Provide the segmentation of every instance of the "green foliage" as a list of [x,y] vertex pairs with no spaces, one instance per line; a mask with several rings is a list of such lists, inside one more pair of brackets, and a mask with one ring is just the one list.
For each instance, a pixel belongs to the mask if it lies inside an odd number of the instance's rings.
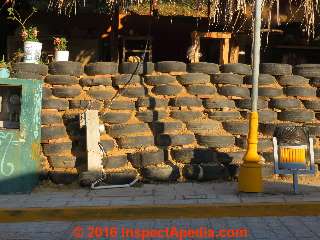
[[7,64],[4,58],[4,55],[3,55],[1,60],[0,61],[0,68],[7,68]]
[[58,38],[60,37],[55,37],[53,38],[54,40],[54,45],[56,50],[59,51],[66,51],[67,49],[67,44],[68,42],[65,37]]

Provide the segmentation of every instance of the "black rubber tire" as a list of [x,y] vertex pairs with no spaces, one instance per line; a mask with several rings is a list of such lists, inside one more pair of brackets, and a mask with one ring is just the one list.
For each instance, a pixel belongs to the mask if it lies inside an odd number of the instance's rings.
[[186,86],[186,89],[189,94],[199,96],[205,96],[212,95],[216,93],[217,93],[217,91],[216,87],[211,84],[192,84],[194,85],[190,85]]
[[292,66],[287,64],[271,63],[261,63],[260,65],[261,73],[266,74],[274,75],[275,76],[288,75],[292,75]]
[[320,137],[320,125],[316,123],[312,123],[314,124],[306,124],[303,126],[308,128],[308,133],[309,131],[310,136],[316,137]]
[[[264,109],[266,110],[262,110],[258,111],[259,115],[258,119],[259,123],[272,122],[277,120],[277,112],[273,111],[269,109]],[[244,118],[249,120],[250,118],[250,112],[246,111],[241,112],[241,114]]]
[[47,87],[43,86],[42,89],[42,98],[45,99],[46,99],[52,96],[52,91],[50,87]]
[[212,74],[219,73],[219,65],[214,63],[203,62],[199,62],[197,63],[189,63],[187,66],[187,71],[191,73],[199,73]]
[[208,132],[215,130],[218,130],[221,126],[221,124],[217,121],[216,121],[209,119],[202,119],[200,120],[196,120],[190,121],[186,123],[187,129],[194,133],[198,133],[196,134]]
[[155,134],[164,133],[168,133],[182,130],[184,126],[184,125],[182,122],[178,121],[155,121],[157,122],[153,122],[152,126],[155,133]]
[[248,75],[252,74],[252,71],[250,66],[246,64],[238,63],[234,63],[236,64],[229,63],[231,64],[223,64],[222,67],[222,72],[227,73],[232,73],[244,75]]
[[38,80],[43,80],[45,76],[35,73],[29,72],[13,72],[11,75],[12,78],[26,79],[31,80],[35,79]]
[[248,88],[238,86],[226,85],[218,88],[218,91],[220,94],[229,97],[227,96],[232,96],[245,98],[249,98],[250,96],[250,92]]
[[240,113],[237,111],[215,111],[213,112],[208,112],[208,114],[209,118],[214,120],[221,121],[231,120],[240,119],[241,117]]
[[140,111],[136,112],[136,116],[139,120],[143,122],[150,123],[156,121],[158,121],[164,119],[168,117],[168,113],[164,111],[156,111],[149,110],[145,111]]
[[81,187],[91,187],[92,183],[93,183],[98,179],[102,177],[102,176],[101,172],[97,171],[84,171],[86,172],[81,172],[79,175],[79,183]]
[[[251,98],[246,98],[248,99],[239,99],[235,100],[236,106],[241,109],[247,109],[251,110]],[[264,100],[266,99],[258,98],[257,107],[259,109],[264,109],[268,108],[268,101]]]
[[203,117],[203,115],[201,111],[179,110],[172,110],[170,113],[170,117],[180,120],[184,122],[193,121],[191,120],[199,119]]
[[59,126],[42,126],[41,129],[41,140],[44,141],[54,139],[62,138],[67,136],[67,134],[65,126],[61,125],[57,125]]
[[173,76],[165,74],[161,74],[163,75],[148,75],[144,76],[144,82],[149,85],[154,86],[156,86],[166,84],[176,83],[176,78]]
[[264,97],[278,97],[283,95],[283,90],[281,88],[265,87],[259,87],[258,91],[258,95]]
[[107,107],[111,109],[112,110],[135,110],[135,102],[131,101],[121,100],[114,100],[110,105],[109,102],[107,102],[105,103],[105,107]]
[[200,73],[188,73],[177,76],[177,78],[178,82],[182,85],[200,84],[205,84],[210,83],[210,76],[206,74]]
[[68,136],[74,137],[76,138],[81,137],[85,137],[85,128],[80,128],[80,124],[77,122],[72,122],[68,123],[65,127],[66,127],[66,129]]
[[276,127],[281,126],[298,126],[298,123],[290,122],[281,122],[271,123],[265,122],[267,123],[260,123],[259,126],[259,132],[263,133],[265,135],[269,136],[273,136],[275,131]]
[[186,72],[186,64],[182,62],[174,61],[163,61],[161,62],[157,62],[155,65],[155,67],[156,71],[165,73],[176,72]]
[[196,97],[192,96],[187,96],[189,97],[178,97],[170,99],[169,104],[170,106],[177,107],[181,107],[185,106],[192,107],[202,107],[202,100]]
[[132,112],[121,112],[115,111],[117,112],[106,112],[101,114],[100,118],[104,123],[113,124],[120,123],[124,123],[128,122],[132,115]]
[[273,98],[275,99],[271,99],[270,103],[270,107],[273,108],[282,110],[294,108],[301,108],[302,106],[302,104],[300,100],[295,98]]
[[90,100],[69,100],[69,108],[72,109],[86,109],[97,110],[101,110],[103,107],[103,103],[102,101]]
[[236,152],[219,152],[217,153],[218,161],[220,162],[227,167],[228,167],[229,164],[232,164],[242,162],[243,156],[244,158],[245,152],[243,151],[240,151]]
[[76,181],[77,181],[78,177],[78,175],[77,173],[73,173],[61,171],[58,171],[54,170],[49,172],[49,177],[52,182],[56,184],[60,184],[67,185],[71,184]]
[[214,99],[208,98],[203,100],[203,104],[206,109],[215,109],[232,108],[230,109],[235,108],[235,102],[233,100],[225,99]]
[[152,92],[157,95],[163,95],[174,96],[179,94],[183,89],[183,87],[179,85],[176,85],[169,84],[165,85],[161,85],[153,87]]
[[159,181],[163,182],[163,181],[167,182],[176,181],[180,176],[179,169],[177,166],[173,165],[174,166],[167,165],[165,166],[148,166],[141,169],[141,172],[144,179],[154,181]]
[[195,142],[195,138],[194,134],[190,133],[176,134],[178,133],[162,133],[164,134],[159,134],[157,137],[156,145],[163,146],[180,146],[192,144]]
[[41,124],[44,125],[58,124],[62,124],[63,123],[62,119],[62,115],[59,112],[55,111],[42,111],[41,116]]
[[185,148],[183,149],[173,149],[171,152],[172,158],[176,161],[180,163],[189,164],[189,163],[193,164],[210,163],[216,163],[217,159],[217,155],[216,152],[212,151],[211,149],[203,148]]
[[100,100],[110,100],[114,97],[115,93],[115,90],[112,88],[108,87],[106,88],[98,86],[94,86],[92,87],[91,87],[87,93],[88,93],[88,95],[95,99]]
[[72,62],[68,61],[70,62],[53,62],[49,64],[49,73],[53,75],[69,75],[79,77],[83,74],[84,70],[83,67],[80,62]]
[[319,77],[315,77],[310,80],[310,84],[314,87],[315,87],[319,88],[320,86],[320,75]]
[[115,143],[113,139],[101,139],[99,143],[100,143],[103,148],[104,151],[107,152],[113,150],[115,147]]
[[278,83],[282,86],[291,86],[308,85],[309,83],[309,79],[305,78],[301,76],[295,75],[287,75],[283,76],[280,76],[278,80]]
[[[273,146],[273,143],[272,138],[259,138],[258,141],[258,152],[264,151],[267,150],[272,150]],[[242,136],[238,138],[236,138],[236,145],[241,148],[246,149],[247,147],[247,138],[246,136]]]
[[138,74],[136,75],[145,74],[151,74],[153,71],[154,73],[154,64],[151,62],[132,63],[130,62],[124,62],[119,65],[119,73],[124,74]]
[[76,166],[76,157],[74,156],[69,156],[63,155],[61,156],[57,155],[53,155],[55,156],[50,156],[48,157],[48,161],[51,167],[56,168],[75,168]]
[[45,109],[50,109],[65,110],[69,109],[69,101],[65,99],[59,99],[49,98],[47,99],[43,99],[42,102],[42,108]]
[[[273,84],[277,82],[275,77],[269,74],[259,74],[259,76],[258,81],[259,85],[266,85]],[[251,75],[244,77],[244,83],[247,84],[252,84],[252,75]]]
[[112,185],[119,185],[128,184],[135,180],[137,176],[137,171],[134,169],[127,169],[117,172],[113,172],[107,173],[106,178],[106,180],[104,180],[104,183]]
[[316,88],[308,87],[296,87],[290,86],[285,88],[285,94],[288,96],[311,97],[316,97]]
[[249,122],[247,121],[230,121],[226,122],[223,122],[222,124],[224,129],[228,132],[234,135],[247,135],[249,131]]
[[118,146],[121,148],[127,149],[136,148],[143,148],[147,147],[154,146],[155,142],[154,141],[154,137],[153,135],[149,136],[143,135],[138,135],[136,136],[129,136],[121,137],[117,139]]
[[133,167],[138,169],[149,166],[164,163],[165,158],[164,155],[164,151],[160,149],[158,151],[146,152],[139,152],[131,154],[128,155],[128,158]]
[[72,142],[60,142],[56,143],[42,144],[44,154],[47,156],[57,155],[61,155],[61,153],[66,152],[71,152],[72,146]]
[[107,127],[107,130],[109,134],[113,137],[117,137],[126,136],[130,134],[142,133],[146,132],[150,132],[150,129],[146,123],[137,123],[133,124],[115,124]]
[[128,162],[127,155],[125,154],[121,155],[106,156],[102,158],[102,164],[104,169],[109,169],[125,167]]
[[299,64],[301,65],[296,65],[293,70],[294,74],[308,78],[311,78],[320,76],[320,64]]
[[81,120],[80,119],[79,113],[67,112],[66,111],[63,115],[63,120],[65,124],[73,123],[77,123]]
[[43,64],[39,64],[27,63],[20,62],[12,64],[12,68],[13,72],[25,72],[32,73],[40,75],[45,76],[48,74],[48,66]]
[[120,92],[121,95],[129,98],[133,98],[144,97],[147,93],[147,89],[140,85],[136,86],[126,86],[126,87],[121,89]]
[[237,75],[239,74],[227,73],[222,73],[218,74],[215,74],[211,75],[211,82],[214,84],[227,84],[238,85],[243,84],[243,76]]
[[102,76],[90,77],[85,76],[81,78],[80,81],[79,80],[81,86],[89,86],[87,87],[96,86],[100,86],[98,85],[107,86],[112,86],[112,82],[111,77]]
[[137,108],[142,107],[146,107],[150,109],[161,108],[167,108],[168,106],[169,100],[164,98],[148,97],[141,97],[143,98],[138,98],[138,100],[136,102],[136,106]]
[[320,100],[318,99],[314,99],[310,100],[302,100],[303,103],[306,108],[314,111],[320,111]]
[[141,77],[139,75],[125,74],[120,74],[122,75],[117,75],[112,77],[112,80],[113,86],[127,85],[132,84],[141,83]]
[[[228,175],[228,171],[227,171],[226,167],[221,164],[207,165],[197,165],[191,164],[193,165],[185,165],[183,168],[182,173],[185,178],[191,180],[204,181],[208,181],[220,179],[226,179]],[[199,173],[202,172],[202,174]]]
[[62,98],[73,98],[80,95],[81,93],[82,88],[77,85],[72,85],[74,86],[55,86],[52,88],[52,92],[54,96]]
[[313,111],[301,109],[297,109],[299,110],[289,110],[283,111],[278,113],[278,119],[283,121],[302,122],[310,122],[314,120],[315,118],[315,114]]
[[223,136],[199,134],[196,134],[196,137],[198,144],[204,146],[213,148],[217,148],[230,147],[235,145],[235,140],[234,136]]
[[67,75],[49,75],[43,80],[47,83],[54,85],[72,85],[79,84],[79,79],[73,76]]
[[90,63],[85,66],[85,73],[90,76],[99,75],[115,74],[118,73],[118,64],[114,62],[97,62],[93,63]]

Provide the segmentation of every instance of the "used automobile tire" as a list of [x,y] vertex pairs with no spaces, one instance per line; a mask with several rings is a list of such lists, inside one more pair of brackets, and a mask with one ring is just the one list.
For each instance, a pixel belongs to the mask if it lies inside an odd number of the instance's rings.
[[303,77],[298,75],[284,75],[279,77],[278,82],[281,86],[292,86],[305,85],[309,84],[309,79]]
[[234,136],[224,136],[210,135],[200,134],[196,134],[196,138],[199,145],[202,145],[208,147],[216,148],[220,148],[234,146],[235,144],[235,140]]
[[113,88],[109,87],[93,86],[94,87],[90,87],[89,91],[87,92],[89,96],[90,96],[95,99],[100,100],[110,100],[114,97],[115,93],[115,90]]
[[56,143],[42,144],[44,154],[47,156],[58,155],[64,152],[71,152],[72,146],[72,142],[60,142]]
[[49,177],[52,182],[56,184],[63,184],[67,185],[72,183],[76,181],[78,178],[78,174],[75,172],[70,172],[63,170],[59,170],[55,169],[55,170],[49,172]]
[[131,101],[121,100],[115,100],[113,101],[112,101],[111,105],[107,102],[106,101],[105,106],[108,105],[108,107],[112,110],[135,110],[135,102]]
[[248,121],[227,121],[222,123],[224,129],[230,133],[234,135],[247,135],[249,130],[249,125]]
[[56,111],[57,112],[49,111],[42,111],[41,116],[41,124],[45,125],[56,124],[61,124],[63,123],[62,119],[62,115]]
[[53,62],[49,64],[49,73],[53,75],[70,75],[74,76],[79,77],[83,74],[83,67],[80,62],[74,62],[68,61],[70,62]]
[[32,73],[40,75],[45,76],[48,74],[48,66],[43,64],[37,64],[29,63],[17,62],[19,63],[14,63],[12,67],[13,72],[25,72]]
[[119,72],[123,74],[138,74],[136,75],[145,74],[152,74],[150,73],[154,72],[154,64],[151,62],[146,62],[134,63],[128,62],[124,62],[119,64]]
[[157,95],[164,95],[173,96],[179,94],[183,89],[183,87],[179,85],[166,84],[168,85],[163,85],[155,86],[152,90],[153,93]]
[[102,85],[105,86],[112,86],[112,82],[111,77],[107,76],[97,76],[93,77],[83,76],[80,80],[80,85],[83,86],[87,86],[89,87]]
[[287,96],[293,96],[310,97],[316,97],[316,88],[308,87],[300,87],[289,86],[285,88],[285,92]]
[[121,89],[120,92],[121,95],[130,98],[136,98],[145,96],[148,90],[141,85],[134,86],[132,85],[130,86],[126,86],[126,87]]
[[302,76],[308,78],[316,77],[320,76],[320,64],[299,64],[301,65],[296,65],[294,68],[294,74]]
[[65,110],[69,108],[69,101],[65,99],[61,99],[49,98],[47,99],[43,99],[42,102],[42,108],[45,109],[50,109]]
[[227,73],[232,73],[244,75],[250,75],[252,72],[251,67],[249,65],[240,63],[234,63],[236,64],[229,63],[231,64],[223,64],[222,67],[222,72]]
[[233,120],[241,118],[241,116],[239,112],[237,111],[214,111],[212,112],[208,112],[208,114],[209,118],[215,120],[220,121]]
[[139,75],[125,74],[120,74],[122,75],[117,75],[112,77],[112,82],[114,86],[124,85],[131,84],[141,83],[141,77]]
[[109,169],[118,168],[124,167],[128,162],[127,155],[125,154],[121,155],[106,156],[102,158],[102,164],[105,169]]
[[113,112],[109,111],[111,112],[106,112],[101,114],[100,119],[105,123],[111,124],[118,123],[124,123],[128,122],[132,115],[132,113],[130,112],[119,112],[117,111]]
[[169,100],[164,98],[154,97],[140,97],[136,102],[136,107],[146,107],[150,109],[160,108],[164,108],[168,107],[168,104]]
[[160,149],[158,151],[146,152],[141,152],[133,153],[128,155],[128,158],[131,163],[133,167],[139,169],[147,166],[160,164],[164,162],[165,158],[164,157],[164,151]]
[[156,134],[163,133],[168,133],[182,130],[184,128],[184,124],[180,121],[156,121],[152,123],[153,130]]
[[186,64],[182,62],[174,61],[163,61],[161,62],[157,62],[155,65],[155,67],[156,71],[165,73],[176,72],[186,72]]
[[187,85],[186,88],[187,92],[192,95],[201,96],[199,97],[203,96],[212,95],[216,93],[217,91],[216,87],[211,84],[193,84],[191,85]]
[[157,181],[176,181],[180,176],[179,169],[178,167],[174,165],[170,166],[171,165],[167,165],[163,166],[149,166],[142,168],[141,172],[144,179],[148,180]]
[[200,84],[203,84],[210,83],[210,76],[206,74],[200,73],[188,73],[177,76],[177,78],[178,82],[182,85]]
[[211,75],[211,82],[215,84],[227,84],[238,85],[243,84],[243,76],[237,75],[239,74],[227,73],[222,73],[218,74],[215,74]]
[[189,63],[187,66],[187,71],[191,73],[199,73],[212,74],[219,73],[219,65],[217,64],[205,62],[199,62],[197,63]]
[[67,136],[66,129],[63,125],[59,125],[57,126],[42,126],[41,131],[41,140],[45,140],[56,139],[60,138],[65,137]]
[[79,79],[73,76],[67,75],[49,75],[43,80],[47,83],[54,85],[72,85],[79,84]]
[[225,179],[228,175],[228,173],[226,167],[221,164],[216,163],[218,164],[208,165],[203,164],[199,165],[191,164],[193,165],[186,165],[184,166],[182,171],[185,178],[190,180],[207,181],[221,179]]
[[220,122],[209,119],[200,119],[202,120],[197,120],[189,121],[186,123],[187,129],[195,133],[200,133],[207,132],[219,129],[221,127]]
[[148,75],[144,76],[144,82],[149,85],[154,86],[162,85],[165,84],[176,83],[176,78],[173,76],[165,74],[161,74],[163,75]]
[[302,100],[303,103],[306,108],[314,111],[320,111],[320,100],[316,99],[311,99],[313,100]]
[[93,63],[90,63],[85,66],[85,73],[90,76],[99,75],[116,74],[118,71],[118,64],[114,62],[97,62]]
[[272,98],[270,102],[270,106],[273,108],[284,110],[285,109],[297,108],[301,108],[302,106],[301,101],[299,99],[293,98]]
[[208,98],[203,100],[203,104],[206,109],[216,109],[231,108],[235,108],[235,102],[233,100],[227,99],[214,99]]
[[[259,74],[259,76],[258,81],[259,85],[266,85],[273,84],[277,82],[275,77],[269,74]],[[252,84],[252,75],[251,75],[244,77],[244,83],[248,84]]]
[[123,170],[115,172],[110,172],[106,173],[106,177],[103,182],[107,184],[114,185],[119,185],[128,184],[135,180],[137,176],[137,171],[134,169],[126,169],[124,170]]
[[76,157],[71,155],[70,156],[62,155],[53,155],[55,156],[50,156],[48,157],[48,161],[51,167],[56,168],[75,168],[76,166]]
[[278,113],[278,116],[279,120],[297,122],[309,122],[315,119],[315,114],[313,111],[307,110],[300,109],[296,110],[289,110],[283,111]]
[[202,107],[202,100],[194,96],[189,96],[187,97],[178,97],[170,99],[169,104],[170,106],[179,107],[187,106],[190,107]]
[[[248,98],[244,99],[236,99],[235,102],[237,107],[241,109],[247,109],[251,110],[251,98]],[[264,100],[266,99],[258,98],[257,107],[259,109],[263,109],[268,108],[268,101]]]
[[158,135],[156,141],[156,145],[163,146],[180,146],[192,144],[195,142],[195,138],[193,133],[185,133],[181,134],[171,133],[164,133]]
[[228,96],[232,96],[246,98],[250,97],[250,92],[248,88],[238,86],[226,85],[219,88],[218,87],[218,91],[221,95]]
[[175,119],[182,120],[180,121],[186,122],[201,118],[203,115],[201,111],[195,111],[185,110],[187,111],[181,110],[174,110],[170,112],[170,116]]
[[258,95],[264,97],[275,97],[282,96],[283,94],[283,92],[281,88],[267,87],[259,87],[258,91]]
[[116,137],[127,136],[127,135],[137,133],[137,132],[142,133],[150,132],[150,129],[146,123],[136,123],[134,124],[114,124],[110,126],[107,127],[108,132],[112,137]]
[[274,75],[275,76],[288,75],[292,75],[292,66],[287,64],[271,63],[261,63],[260,65],[261,73],[266,74]]
[[72,98],[80,95],[81,93],[82,88],[76,85],[72,85],[74,86],[55,86],[52,88],[52,92],[54,96],[62,98]]
[[140,121],[145,122],[151,123],[152,122],[164,119],[168,117],[168,113],[164,111],[156,111],[148,110],[146,111],[140,111],[136,112],[136,116]]

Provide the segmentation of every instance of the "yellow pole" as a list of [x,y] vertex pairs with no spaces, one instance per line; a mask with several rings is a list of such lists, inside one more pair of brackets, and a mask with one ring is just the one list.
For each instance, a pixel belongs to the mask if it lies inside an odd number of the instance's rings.
[[253,64],[252,87],[252,111],[250,115],[249,128],[249,132],[247,142],[247,151],[243,159],[243,163],[240,167],[238,190],[242,192],[262,192],[262,166],[260,162],[260,157],[257,152],[258,136],[258,114],[257,110],[258,92],[259,64],[260,66],[260,50],[261,40],[260,36],[261,32],[261,16],[262,0],[255,0],[255,10],[253,40]]

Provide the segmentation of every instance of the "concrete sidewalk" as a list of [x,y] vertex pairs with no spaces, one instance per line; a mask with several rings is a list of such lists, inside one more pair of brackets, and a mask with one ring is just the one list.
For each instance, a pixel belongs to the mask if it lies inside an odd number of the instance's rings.
[[137,187],[96,190],[91,190],[77,187],[73,188],[67,187],[57,188],[41,186],[30,194],[10,195],[0,195],[0,222],[43,221],[75,221],[98,220],[120,220],[149,219],[157,218],[162,219],[174,218],[225,217],[284,216],[315,216],[320,215],[320,193],[318,185],[300,185],[301,193],[296,195],[292,193],[291,184],[282,182],[265,182],[264,193],[256,194],[237,193],[237,182],[207,182],[203,183],[148,184],[135,186]]

